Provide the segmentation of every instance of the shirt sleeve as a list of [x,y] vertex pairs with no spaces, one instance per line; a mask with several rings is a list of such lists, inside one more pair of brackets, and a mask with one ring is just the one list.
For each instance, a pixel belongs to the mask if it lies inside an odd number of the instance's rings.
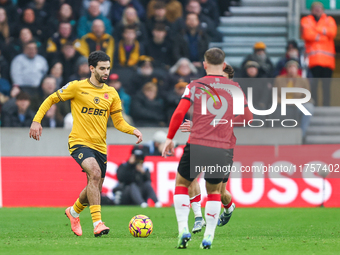
[[74,98],[74,97],[76,93],[78,81],[73,81],[71,82],[70,82],[65,85],[60,89],[56,91],[56,94],[60,100],[61,101],[66,101]]
[[119,96],[117,92],[115,90],[115,94],[114,92],[113,95],[114,99],[112,105],[111,103],[110,111],[110,115],[120,112],[122,112],[122,110],[121,101]]
[[57,94],[57,92],[55,92],[48,97],[47,97],[41,105],[36,114],[33,120],[35,122],[41,123],[41,121],[45,115],[48,110],[49,110],[52,105],[59,102],[60,100],[60,99]]

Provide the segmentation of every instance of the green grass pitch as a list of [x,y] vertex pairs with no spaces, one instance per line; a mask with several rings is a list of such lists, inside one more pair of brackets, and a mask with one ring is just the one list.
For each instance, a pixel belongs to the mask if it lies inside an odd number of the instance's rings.
[[[340,208],[305,208],[301,209],[283,208],[236,208],[234,213],[228,225],[216,229],[214,242],[211,250],[200,250],[199,245],[203,237],[202,232],[192,236],[187,249],[178,251],[174,248],[177,243],[177,225],[174,208],[149,208],[143,209],[139,207],[104,207],[102,209],[102,217],[107,226],[111,228],[109,235],[95,238],[93,234],[93,228],[89,210],[85,209],[80,216],[84,236],[78,237],[71,232],[69,222],[64,213],[64,208],[0,208],[0,254],[69,254],[73,255],[80,254],[199,254],[207,253],[214,254],[340,254]],[[147,238],[135,238],[129,233],[128,224],[131,218],[138,214],[144,214],[150,217],[154,225],[153,233]],[[191,211],[189,223],[190,229],[193,224],[193,216]]]

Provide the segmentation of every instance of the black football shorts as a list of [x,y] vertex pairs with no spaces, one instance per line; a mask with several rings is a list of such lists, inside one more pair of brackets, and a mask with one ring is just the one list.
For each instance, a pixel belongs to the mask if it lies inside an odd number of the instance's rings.
[[101,177],[104,178],[106,173],[107,161],[107,155],[103,154],[98,151],[83,145],[76,145],[71,148],[72,149],[76,148],[75,149],[71,154],[71,155],[76,161],[80,166],[85,159],[91,157],[95,158],[101,170]]

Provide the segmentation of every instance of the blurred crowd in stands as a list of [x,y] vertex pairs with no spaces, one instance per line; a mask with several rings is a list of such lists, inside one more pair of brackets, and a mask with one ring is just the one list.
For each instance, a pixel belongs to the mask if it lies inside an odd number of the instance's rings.
[[[0,87],[1,127],[28,127],[39,106],[46,97],[70,81],[88,78],[90,74],[87,62],[87,58],[92,51],[99,50],[105,51],[111,58],[112,69],[107,83],[118,91],[123,103],[124,113],[128,121],[139,127],[144,126],[162,127],[168,125],[171,116],[179,101],[188,82],[205,74],[202,63],[204,53],[209,47],[209,42],[222,42],[222,35],[217,29],[221,16],[230,16],[229,6],[240,4],[240,0],[236,1],[224,0],[47,0],[0,0]],[[298,86],[293,78],[310,77],[330,78],[334,67],[334,38],[336,34],[336,24],[332,18],[323,13],[323,8],[316,4],[312,10],[312,15],[306,16],[311,20],[302,21],[302,37],[306,43],[306,51],[310,56],[309,66],[302,60],[298,43],[293,40],[288,42],[285,55],[277,64],[272,62],[267,54],[265,42],[254,43],[254,53],[246,57],[240,67],[235,73],[235,79],[244,78],[263,78],[254,83],[240,83],[244,91],[249,86],[254,86],[257,109],[269,109],[272,87]],[[71,127],[70,102],[60,102],[48,111],[42,123],[43,127]],[[329,84],[323,84],[323,105],[330,105],[330,95]],[[314,102],[318,99],[316,85],[308,82],[300,85],[311,90]],[[285,83],[273,79],[277,76],[285,79]],[[330,58],[325,60],[320,54]],[[327,42],[326,47],[321,44]]]

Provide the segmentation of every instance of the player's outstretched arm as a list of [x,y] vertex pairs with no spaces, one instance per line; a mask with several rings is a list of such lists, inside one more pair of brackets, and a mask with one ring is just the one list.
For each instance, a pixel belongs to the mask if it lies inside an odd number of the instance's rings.
[[29,137],[39,141],[40,139],[41,134],[42,136],[42,127],[40,123],[38,122],[33,121],[31,125],[29,133]]
[[138,139],[136,143],[137,144],[141,143],[143,139],[142,134],[138,129],[134,129],[133,133]]

